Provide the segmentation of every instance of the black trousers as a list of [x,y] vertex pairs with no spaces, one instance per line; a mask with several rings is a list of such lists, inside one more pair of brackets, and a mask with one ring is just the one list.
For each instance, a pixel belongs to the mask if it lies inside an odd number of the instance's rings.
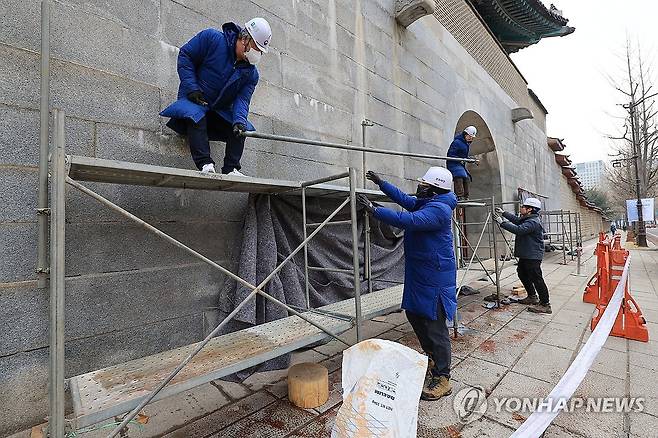
[[541,268],[541,260],[523,259],[518,259],[517,274],[529,297],[539,295],[539,299],[542,304],[550,304],[548,289],[543,278]]
[[233,169],[241,170],[240,162],[244,149],[245,137],[234,135],[232,125],[211,110],[198,123],[194,123],[191,119],[186,119],[188,141],[191,154],[195,164],[200,171],[204,164],[214,163],[211,157],[210,152],[209,138],[223,140],[226,144],[224,162],[221,172],[225,174],[230,173]]
[[425,353],[434,360],[435,365],[431,371],[434,377],[445,376],[450,378],[451,356],[451,344],[449,332],[446,322],[446,315],[442,304],[439,302],[437,314],[437,320],[432,320],[412,312],[406,311],[406,316],[414,331]]
[[453,179],[455,195],[459,198],[469,198],[469,188],[470,180],[467,176],[466,178],[462,177],[454,177]]

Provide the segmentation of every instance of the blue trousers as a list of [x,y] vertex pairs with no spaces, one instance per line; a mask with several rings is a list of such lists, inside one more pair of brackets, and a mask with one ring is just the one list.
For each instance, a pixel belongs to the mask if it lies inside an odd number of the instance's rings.
[[241,167],[240,162],[244,149],[245,137],[234,135],[232,125],[211,110],[198,123],[194,123],[191,119],[186,119],[187,135],[190,150],[194,163],[200,171],[204,164],[215,163],[211,157],[210,152],[209,138],[218,139],[226,143],[224,162],[221,172],[225,175],[235,169],[240,171]]

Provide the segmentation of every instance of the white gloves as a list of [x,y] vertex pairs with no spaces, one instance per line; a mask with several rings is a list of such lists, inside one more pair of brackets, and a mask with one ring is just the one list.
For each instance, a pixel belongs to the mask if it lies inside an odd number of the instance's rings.
[[505,210],[500,207],[496,207],[495,209],[496,213],[501,214],[503,214]]
[[494,216],[495,221],[499,224],[501,224],[506,221],[506,219],[500,216],[496,215],[497,216]]

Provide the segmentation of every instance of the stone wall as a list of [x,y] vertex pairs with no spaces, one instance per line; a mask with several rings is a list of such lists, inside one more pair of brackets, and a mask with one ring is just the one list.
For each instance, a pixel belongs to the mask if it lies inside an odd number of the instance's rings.
[[[545,194],[559,207],[559,188],[553,184],[559,171],[547,146],[542,113],[533,107],[537,119],[512,124],[510,109],[530,105],[524,83],[515,77],[513,91],[491,75],[491,66],[516,71],[507,57],[499,55],[484,67],[435,16],[425,17],[405,29],[397,25],[393,17],[395,0],[239,0],[63,0],[52,3],[52,106],[66,111],[66,140],[68,153],[193,169],[185,143],[165,127],[158,114],[176,95],[178,80],[175,66],[179,47],[199,31],[232,20],[242,23],[253,16],[264,16],[273,26],[272,50],[260,65],[261,81],[253,98],[251,118],[259,131],[360,145],[362,119],[367,118],[376,123],[369,131],[369,144],[396,150],[444,155],[462,114],[469,109],[479,114],[489,127],[497,153],[492,155],[488,181],[474,181],[482,187],[501,187],[495,196],[511,201],[519,186]],[[203,335],[205,318],[215,305],[223,279],[210,269],[152,237],[73,190],[67,195],[67,377],[197,341]],[[48,290],[38,289],[35,282],[40,38],[39,0],[3,0],[0,33],[0,174],[3,185],[0,229],[3,251],[0,267],[0,306],[4,314],[0,328],[0,436],[42,420],[47,413]],[[231,269],[239,245],[246,195],[89,184],[95,190]],[[242,162],[248,175],[285,179],[308,179],[341,171],[348,165],[360,166],[361,154],[250,139]],[[430,162],[368,156],[368,166],[409,190]],[[214,156],[221,161],[223,145],[213,145]],[[454,15],[456,23],[474,19],[466,15]],[[470,36],[468,26],[463,26],[462,36]]]

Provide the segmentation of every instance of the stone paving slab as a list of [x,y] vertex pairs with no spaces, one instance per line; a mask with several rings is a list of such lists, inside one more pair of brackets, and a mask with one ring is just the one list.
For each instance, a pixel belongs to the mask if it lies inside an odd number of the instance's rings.
[[491,392],[500,381],[508,370],[507,367],[473,357],[467,357],[452,369],[451,374],[452,379],[463,383],[470,386],[480,386],[484,388],[486,392]]
[[532,343],[511,370],[514,372],[542,380],[552,384],[556,384],[565,372],[571,362],[573,351],[545,344],[537,343]]
[[629,415],[630,419],[630,436],[636,438],[655,438],[658,430],[658,417],[643,413],[632,413]]
[[318,415],[291,405],[287,400],[280,400],[266,407],[245,418],[234,423],[230,426],[210,436],[213,437],[243,437],[247,436],[257,438],[265,438],[284,437],[298,428],[308,423]]
[[575,350],[579,347],[584,330],[579,328],[560,324],[552,321],[551,323],[546,325],[540,334],[538,340],[546,344],[571,350]]
[[243,399],[234,404],[225,407],[170,433],[164,436],[168,438],[189,438],[204,437],[213,432],[228,426],[234,422],[246,417],[271,404],[277,400],[273,396],[265,392],[258,392]]

